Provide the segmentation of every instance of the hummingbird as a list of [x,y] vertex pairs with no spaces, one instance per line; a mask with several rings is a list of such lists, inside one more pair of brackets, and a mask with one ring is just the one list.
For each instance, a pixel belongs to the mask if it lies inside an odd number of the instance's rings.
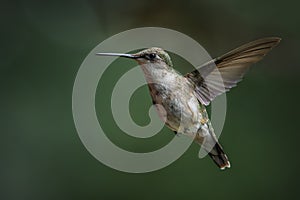
[[167,52],[161,48],[155,47],[149,48],[133,54],[119,53],[98,53],[95,55],[106,56],[118,56],[136,60],[141,67],[147,83],[152,101],[156,108],[159,117],[164,121],[166,126],[176,133],[179,133],[193,137],[195,142],[202,146],[217,166],[221,169],[230,168],[230,162],[216,136],[207,112],[206,107],[218,96],[228,91],[240,82],[250,66],[260,60],[274,47],[280,42],[281,38],[275,37],[267,37],[250,42],[235,49],[221,56],[211,60],[198,67],[194,70],[184,75],[181,74],[174,69],[171,58]]

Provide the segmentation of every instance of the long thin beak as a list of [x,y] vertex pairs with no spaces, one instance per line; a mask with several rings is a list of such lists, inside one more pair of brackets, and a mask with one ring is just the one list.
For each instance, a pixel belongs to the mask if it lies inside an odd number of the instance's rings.
[[116,53],[96,53],[96,55],[103,56],[116,56],[129,58],[134,59],[139,58],[137,56],[130,54]]

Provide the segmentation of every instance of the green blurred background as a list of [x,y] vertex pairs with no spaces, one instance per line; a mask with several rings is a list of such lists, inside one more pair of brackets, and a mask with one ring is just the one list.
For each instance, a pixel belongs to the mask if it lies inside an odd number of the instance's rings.
[[[299,121],[299,72],[300,18],[298,9],[300,2],[291,0],[282,1],[260,0],[242,1],[238,0],[218,1],[163,1],[159,0],[145,1],[98,1],[94,0],[62,1],[12,1],[4,0],[1,4],[1,61],[1,128],[0,199],[187,199],[252,199],[256,198],[271,199],[279,199],[297,197],[299,178],[299,131],[297,125]],[[265,36],[278,36],[283,38],[282,42],[261,62],[255,65],[240,85],[227,94],[228,110],[225,125],[220,139],[232,163],[232,168],[221,172],[209,158],[199,159],[197,155],[200,148],[194,143],[183,156],[171,165],[161,170],[145,174],[130,174],[116,171],[102,164],[89,154],[81,142],[76,132],[72,116],[72,89],[77,70],[88,53],[99,43],[112,35],[128,29],[146,26],[154,26],[170,28],[187,34],[204,46],[213,57],[218,56],[244,43]],[[108,137],[121,147],[137,152],[154,150],[162,146],[173,137],[173,133],[165,128],[158,136],[145,140],[132,138],[123,133],[114,123],[110,109],[110,97],[113,86],[121,75],[135,65],[132,61],[118,59],[107,71],[99,86],[96,105],[100,122],[109,133]],[[151,104],[146,87],[142,87],[132,96],[131,114],[136,123],[142,125],[149,123],[148,110]],[[175,68],[182,72],[187,72],[190,68],[180,65]],[[184,62],[175,58],[175,63]]]

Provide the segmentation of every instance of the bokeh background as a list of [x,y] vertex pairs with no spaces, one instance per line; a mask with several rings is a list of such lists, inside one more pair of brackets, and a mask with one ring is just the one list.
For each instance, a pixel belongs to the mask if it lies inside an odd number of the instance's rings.
[[[173,199],[277,199],[297,197],[299,180],[299,112],[300,64],[299,60],[300,32],[299,1],[258,0],[244,1],[237,0],[219,1],[160,1],[123,0],[102,1],[90,0],[66,1],[2,0],[0,9],[1,33],[1,71],[0,75],[1,99],[1,124],[0,199],[8,199]],[[182,157],[166,168],[146,174],[130,174],[117,171],[103,165],[88,153],[77,135],[72,116],[72,89],[77,70],[88,53],[99,43],[112,35],[128,29],[145,26],[154,26],[170,28],[187,34],[204,46],[213,57],[218,56],[242,44],[264,36],[278,36],[284,39],[264,60],[253,67],[241,84],[227,94],[228,110],[225,125],[220,139],[232,163],[231,170],[220,171],[209,158],[198,159],[199,146],[193,144]],[[96,101],[96,107],[99,114],[99,121],[109,133],[108,137],[122,148],[138,152],[146,152],[161,147],[173,137],[173,133],[165,128],[159,135],[145,140],[132,138],[123,133],[114,123],[110,109],[110,97],[112,89],[118,78],[135,64],[131,61],[119,59],[112,64],[99,84]],[[136,123],[142,125],[149,123],[148,112],[151,103],[146,86],[142,87],[134,94],[130,108],[132,116]],[[175,57],[176,69],[183,73],[189,71],[189,67],[179,64],[185,62]]]

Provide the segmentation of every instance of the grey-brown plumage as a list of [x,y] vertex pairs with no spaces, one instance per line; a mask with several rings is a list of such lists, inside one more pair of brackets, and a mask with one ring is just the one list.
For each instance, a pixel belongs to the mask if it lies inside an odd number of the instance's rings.
[[254,41],[240,47],[206,63],[195,70],[183,76],[174,70],[172,62],[169,55],[162,49],[153,47],[134,54],[99,53],[98,55],[119,56],[135,59],[140,64],[145,75],[153,102],[156,106],[159,116],[171,130],[180,133],[194,137],[194,140],[204,148],[220,169],[230,168],[230,163],[227,157],[217,139],[205,108],[215,97],[227,91],[236,86],[238,82],[242,80],[243,77],[250,65],[260,60],[275,46],[279,43],[280,38],[274,37],[270,37]]
[[[202,104],[207,105],[217,96],[229,90],[237,85],[237,83],[241,81],[244,75],[247,71],[249,69],[250,65],[255,63],[262,59],[267,53],[279,43],[281,39],[277,37],[269,37],[267,38],[262,38],[246,44],[210,61],[201,66],[197,69],[185,75],[190,81],[194,83],[195,89],[197,93],[198,97]],[[208,85],[210,85],[213,89],[208,92]],[[221,73],[222,80],[218,78]]]

